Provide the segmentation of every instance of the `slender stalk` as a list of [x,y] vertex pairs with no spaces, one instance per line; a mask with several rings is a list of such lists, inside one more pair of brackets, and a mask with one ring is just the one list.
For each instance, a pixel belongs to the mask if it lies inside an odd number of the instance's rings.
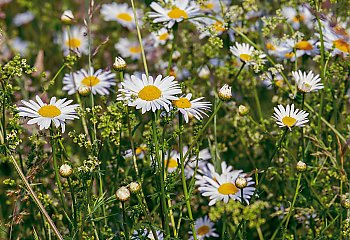
[[168,65],[166,75],[169,75],[170,69],[171,71],[172,61],[173,60],[172,56],[174,52],[175,48],[178,35],[178,23],[175,23],[174,27],[173,28],[173,35],[174,37],[172,41],[172,46],[169,57],[168,61]]
[[[316,17],[319,29],[320,37],[320,51],[321,55],[320,72],[320,76],[323,83],[325,80],[324,69],[325,55],[324,40],[323,36],[322,25],[320,20],[318,16],[318,14],[316,14]],[[324,98],[325,91],[322,91],[321,96],[321,100],[320,104],[318,121],[317,128],[317,132],[320,133],[321,123],[321,118],[323,110]]]
[[[288,132],[288,128],[285,128],[283,135],[281,137],[277,143],[275,147],[274,151],[269,160],[269,166],[271,166],[271,164],[276,154],[277,154],[281,147],[282,143],[284,140]],[[262,176],[259,181],[259,182],[256,183],[256,187],[255,191],[251,200],[251,202],[255,199],[256,195],[255,192],[256,194],[259,190],[261,186],[263,181],[265,180],[266,174],[267,171],[264,171]]]
[[257,90],[257,85],[255,80],[254,79],[254,84],[253,89],[254,93],[254,97],[256,104],[256,106],[258,110],[259,119],[263,126],[264,128],[264,124],[262,111],[260,101]]
[[225,211],[222,218],[223,225],[221,235],[221,240],[224,240],[226,235],[227,220],[225,219],[227,218],[226,211]]
[[184,163],[185,159],[183,156],[182,134],[181,130],[183,126],[182,125],[183,117],[181,113],[179,111],[179,127],[180,131],[179,136],[179,146],[180,158],[181,176],[183,189],[185,197],[186,204],[191,227],[194,240],[197,240],[197,235],[192,214],[192,211],[190,201],[190,195],[189,197],[187,186],[185,172],[185,165]]
[[124,201],[121,202],[122,206],[122,210],[123,220],[123,225],[124,231],[126,235],[126,239],[128,240],[130,239],[129,234],[128,228],[126,220],[125,204]]
[[140,46],[142,58],[145,72],[145,73],[148,78],[149,73],[148,72],[147,62],[144,49],[143,47],[142,38],[138,21],[138,19],[136,11],[133,0],[130,0],[131,2],[132,7],[134,16],[134,19],[137,31],[138,38]]
[[77,216],[76,201],[73,187],[69,176],[67,179],[71,194],[72,200],[72,207],[74,219],[73,218],[74,222],[74,227],[77,232],[78,230],[78,226],[77,221],[78,223]]
[[164,170],[163,172],[164,166],[164,160],[162,163],[159,157],[159,147],[156,124],[156,113],[155,113],[153,114],[152,115],[152,127],[153,141],[155,145],[155,157],[156,161],[158,164],[158,166],[162,166],[162,170],[161,170],[159,175],[160,179],[161,197],[161,206],[163,215],[162,224],[166,234],[166,238],[170,236],[169,221],[168,211],[166,202],[166,198],[164,182]]
[[233,80],[237,80],[238,77],[245,66],[246,64],[246,62],[243,62],[239,70],[234,77]]
[[10,156],[11,161],[13,164],[22,181],[29,192],[30,195],[36,204],[48,223],[55,234],[59,240],[63,240],[63,238],[59,231],[52,220],[48,213],[46,211],[44,207],[36,195],[34,191],[27,180],[27,179],[21,170],[21,169],[16,160],[9,150],[6,148],[7,151]]
[[[301,147],[302,145],[301,154],[301,158],[303,162],[304,160],[305,144],[304,137],[304,129],[302,126],[301,131]],[[302,102],[301,107],[302,111],[304,109],[305,93],[302,93]]]
[[285,234],[287,230],[291,214],[292,214],[293,210],[296,200],[297,196],[299,192],[300,184],[302,173],[299,173],[298,176],[298,180],[293,199],[292,204],[286,217],[285,216],[286,220],[286,221],[284,230],[282,239],[284,240],[285,238]]

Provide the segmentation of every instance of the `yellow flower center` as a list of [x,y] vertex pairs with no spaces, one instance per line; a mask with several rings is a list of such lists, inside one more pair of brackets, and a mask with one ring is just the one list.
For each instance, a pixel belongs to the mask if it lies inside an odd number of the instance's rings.
[[141,52],[141,48],[138,46],[132,46],[134,47],[130,47],[129,50],[130,52],[136,54],[136,53],[140,53]]
[[176,159],[171,158],[167,160],[166,159],[164,163],[165,165],[166,166],[171,169],[173,168],[177,168],[178,164]]
[[276,50],[276,48],[273,44],[269,43],[267,43],[266,46],[267,49],[270,50]]
[[304,15],[299,15],[295,16],[292,20],[293,22],[297,23],[304,20],[305,19]]
[[333,41],[333,43],[335,47],[336,48],[343,52],[350,53],[350,47],[349,43],[348,43],[345,41],[341,39],[340,39]]
[[137,147],[135,150],[135,154],[138,155],[139,155],[144,151],[146,151],[146,148],[144,147]]
[[295,46],[296,49],[305,50],[312,50],[313,48],[312,44],[311,44],[307,41],[302,41],[298,42]]
[[168,16],[173,19],[175,19],[182,18],[187,19],[188,17],[187,13],[183,10],[177,7],[173,7],[172,10],[171,9],[168,13]]
[[199,7],[203,10],[212,10],[214,8],[214,4],[212,3],[207,3],[202,5]]
[[233,194],[237,193],[238,192],[238,188],[235,185],[235,184],[228,182],[230,183],[225,183],[221,185],[218,189],[219,193],[226,195]]
[[288,127],[291,127],[295,125],[293,124],[295,124],[297,120],[295,118],[287,116],[286,116],[282,118],[282,123]]
[[173,106],[174,105],[179,108],[189,108],[191,107],[191,103],[188,99],[184,97],[185,98],[179,98],[178,100],[174,100],[173,102]]
[[151,85],[147,86],[146,86],[138,93],[138,97],[142,99],[143,100],[148,101],[152,101],[161,97],[161,93],[160,89],[155,86]]
[[77,38],[72,38],[68,40],[67,40],[65,44],[70,48],[74,49],[75,48],[79,48],[81,45],[81,40]]
[[44,105],[46,106],[42,106],[38,111],[39,114],[43,117],[53,118],[60,115],[61,113],[60,109],[53,105]]
[[283,83],[283,80],[277,80],[276,79],[275,84],[277,87],[282,87]]
[[294,52],[289,52],[291,53],[286,53],[284,56],[287,58],[292,58],[294,56]]
[[85,77],[82,81],[81,83],[85,85],[85,86],[92,87],[98,84],[100,81],[97,77],[93,76],[87,76],[89,77]]
[[126,13],[121,13],[117,15],[117,18],[127,22],[131,22],[132,20],[132,16],[130,14]]
[[226,30],[222,23],[221,22],[217,22],[213,24],[214,28],[214,30],[216,30],[218,32],[222,32]]
[[333,28],[335,32],[336,33],[340,35],[346,36],[348,37],[349,35],[344,28],[338,25]]
[[239,56],[241,60],[245,61],[246,62],[250,60],[251,58],[252,57],[248,54],[240,54],[240,56]]
[[209,231],[210,230],[209,226],[205,225],[202,226],[197,229],[197,234],[201,236],[202,236],[206,235]]
[[159,37],[159,40],[164,41],[168,39],[169,34],[168,33],[164,33],[160,35],[159,35],[158,39]]

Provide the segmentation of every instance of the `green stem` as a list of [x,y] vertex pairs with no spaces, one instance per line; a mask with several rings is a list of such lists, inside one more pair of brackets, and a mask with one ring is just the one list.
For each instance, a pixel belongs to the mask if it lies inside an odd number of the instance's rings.
[[69,176],[67,179],[71,194],[72,200],[72,208],[74,216],[74,227],[76,231],[78,231],[77,216],[77,209],[75,208],[77,208],[74,192],[74,190]]
[[183,157],[182,135],[182,127],[183,117],[181,113],[179,111],[179,127],[180,131],[179,136],[179,146],[180,158],[181,176],[183,189],[185,197],[186,204],[191,227],[194,240],[197,240],[197,235],[192,214],[192,211],[190,201],[190,195],[189,197],[187,186],[185,172],[185,164],[184,162],[186,158]]
[[298,176],[298,180],[293,199],[292,204],[286,217],[286,221],[282,239],[284,240],[285,238],[285,234],[287,230],[290,218],[293,211],[294,206],[297,198],[297,196],[299,192],[300,184],[302,173],[299,173]]
[[168,61],[168,65],[166,75],[169,75],[171,69],[172,63],[172,58],[173,60],[172,56],[174,52],[175,48],[178,35],[178,23],[175,23],[174,27],[173,28],[173,35],[174,37],[172,41],[172,46],[169,57]]
[[156,124],[156,113],[152,113],[152,123],[153,141],[155,145],[155,159],[158,164],[159,167],[160,165],[162,170],[161,170],[159,175],[160,179],[161,197],[161,204],[163,217],[162,221],[163,227],[165,230],[166,236],[166,240],[169,236],[170,238],[169,220],[168,211],[166,202],[166,198],[164,182],[164,170],[163,172],[164,166],[164,162],[165,161],[161,162],[161,158],[159,158],[159,147],[157,131]]
[[63,240],[63,238],[49,215],[46,211],[44,207],[36,195],[34,191],[27,180],[27,179],[21,170],[21,169],[16,160],[9,150],[8,150],[6,146],[6,149],[15,168],[25,186],[29,192],[30,195],[38,207],[41,212],[44,216],[46,220],[49,224],[51,228],[59,240]]
[[131,0],[132,10],[133,8],[134,19],[137,31],[138,38],[140,46],[142,58],[145,72],[146,76],[148,77],[149,73],[148,72],[147,62],[144,49],[143,46],[141,34],[139,25],[136,11],[133,0]]

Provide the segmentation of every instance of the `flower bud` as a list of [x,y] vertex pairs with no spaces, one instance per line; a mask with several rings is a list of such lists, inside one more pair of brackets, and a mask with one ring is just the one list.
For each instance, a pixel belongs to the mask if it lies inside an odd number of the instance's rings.
[[208,65],[207,67],[206,65],[202,67],[198,73],[199,78],[202,79],[208,79],[210,76],[210,71],[208,67]]
[[306,171],[307,167],[306,163],[305,163],[301,161],[299,161],[296,166],[296,168],[298,172],[302,172]]
[[66,178],[70,177],[72,175],[73,171],[72,167],[71,166],[67,164],[64,164],[60,167],[59,172],[60,176]]
[[132,193],[138,193],[136,192],[140,191],[141,187],[139,183],[137,182],[132,182],[129,184],[129,188]]
[[120,57],[116,57],[115,60],[114,64],[113,65],[113,69],[116,71],[124,71],[126,67],[126,63],[124,59]]
[[180,56],[181,58],[181,53],[179,51],[175,50],[172,55],[172,60],[176,61],[179,60]]
[[244,116],[248,114],[249,112],[249,108],[243,105],[241,105],[238,107],[238,111],[239,115]]
[[237,188],[242,189],[246,187],[248,183],[246,179],[247,178],[241,177],[240,176],[235,180],[235,184]]
[[79,87],[78,90],[79,95],[84,96],[85,96],[89,95],[91,91],[90,87],[82,85],[82,86]]
[[232,97],[231,87],[229,85],[225,84],[219,91],[218,95],[220,100],[225,101],[229,101]]
[[115,194],[117,199],[124,202],[125,201],[127,201],[130,197],[130,192],[127,187],[123,186],[124,187],[121,187],[117,190]]
[[70,25],[74,20],[74,16],[71,10],[65,10],[61,16],[61,18],[60,19],[63,24]]

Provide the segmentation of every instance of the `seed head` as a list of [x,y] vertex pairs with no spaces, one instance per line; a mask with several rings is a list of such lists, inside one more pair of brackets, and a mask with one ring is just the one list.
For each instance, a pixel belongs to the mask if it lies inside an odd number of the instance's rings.
[[72,167],[71,166],[67,164],[64,164],[60,167],[59,172],[60,176],[66,178],[70,177],[72,175],[73,171]]
[[124,187],[121,187],[117,190],[115,194],[117,199],[123,202],[127,201],[130,197],[130,192],[127,187],[123,186]]
[[79,87],[78,90],[79,95],[84,96],[86,96],[90,94],[91,90],[91,88],[87,86],[82,85],[82,86]]
[[139,183],[137,182],[132,182],[129,184],[129,188],[132,193],[138,193],[136,192],[140,191],[141,187]]
[[296,166],[296,168],[298,172],[302,172],[306,171],[307,167],[306,163],[305,163],[301,161],[299,161]]
[[247,178],[241,177],[240,176],[235,180],[235,184],[237,188],[242,189],[246,187],[248,183],[246,179]]

